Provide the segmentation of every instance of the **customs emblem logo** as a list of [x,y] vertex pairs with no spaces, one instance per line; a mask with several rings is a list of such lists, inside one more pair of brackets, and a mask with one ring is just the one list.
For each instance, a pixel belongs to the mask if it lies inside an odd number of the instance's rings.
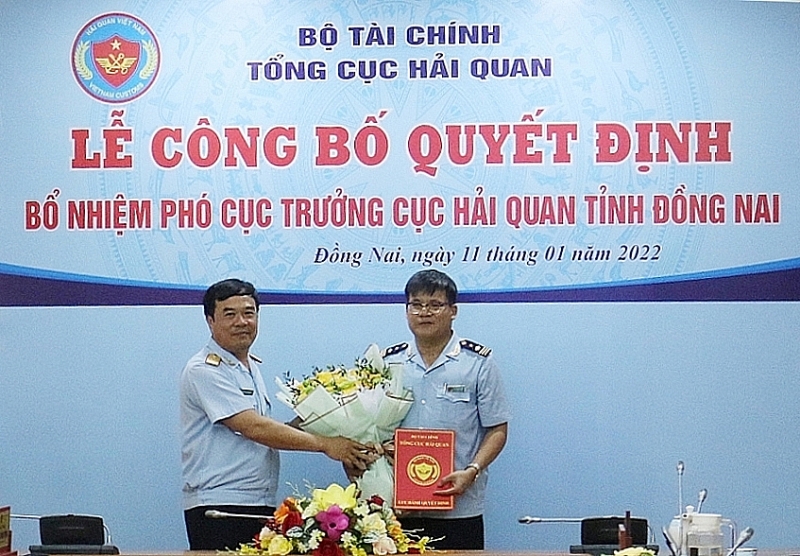
[[438,461],[430,455],[424,454],[420,454],[411,459],[407,466],[407,473],[412,482],[419,486],[429,486],[436,482],[441,474],[441,469]]
[[72,48],[72,66],[74,75],[78,83],[87,94],[100,101],[115,104],[129,102],[141,96],[151,87],[157,76],[160,65],[160,51],[156,37],[143,21],[131,15],[119,13],[112,13],[99,16],[87,23],[77,35]]

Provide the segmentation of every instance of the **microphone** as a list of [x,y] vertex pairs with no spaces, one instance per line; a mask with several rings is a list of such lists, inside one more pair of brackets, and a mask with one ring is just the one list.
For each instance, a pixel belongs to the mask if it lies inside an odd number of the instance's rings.
[[252,519],[263,520],[265,521],[270,519],[274,516],[268,516],[264,515],[232,513],[226,512],[211,509],[205,511],[204,515],[208,518],[217,519],[237,518],[246,519]]
[[732,548],[727,552],[726,556],[733,556],[739,548],[747,542],[752,537],[754,533],[754,529],[750,527],[746,527],[740,534],[736,542]]
[[681,515],[685,511],[683,505],[683,485],[682,480],[685,468],[683,460],[678,460],[676,468],[678,476],[678,488],[679,506],[679,510],[678,515]]
[[519,523],[523,524],[555,522],[566,523],[576,522],[580,522],[583,520],[580,518],[548,518],[525,516],[518,519]]
[[697,513],[701,513],[702,503],[706,500],[708,493],[707,489],[704,488],[699,491],[698,496],[698,503],[696,511]]

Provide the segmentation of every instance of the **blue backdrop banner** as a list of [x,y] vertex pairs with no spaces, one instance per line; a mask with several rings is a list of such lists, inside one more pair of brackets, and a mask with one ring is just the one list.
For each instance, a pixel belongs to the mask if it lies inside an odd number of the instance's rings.
[[0,306],[191,303],[208,283],[233,275],[250,280],[276,301],[295,303],[383,302],[397,297],[393,276],[431,267],[448,271],[475,301],[800,300],[800,231],[797,152],[800,105],[797,101],[800,24],[798,5],[730,1],[731,13],[720,15],[717,0],[686,3],[613,1],[520,3],[508,1],[434,2],[205,2],[201,8],[187,1],[131,3],[129,11],[103,11],[85,1],[41,14],[34,5],[3,7],[0,100],[0,231]]

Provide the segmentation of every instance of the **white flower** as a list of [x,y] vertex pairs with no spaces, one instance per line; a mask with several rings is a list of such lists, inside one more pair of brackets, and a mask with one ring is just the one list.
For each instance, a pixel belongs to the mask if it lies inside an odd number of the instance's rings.
[[323,538],[324,534],[321,530],[316,529],[311,532],[309,540],[308,545],[311,550],[314,550],[318,548],[322,538]]
[[373,554],[380,556],[385,556],[388,554],[397,554],[397,548],[394,540],[387,536],[383,536],[373,543]]
[[360,530],[366,535],[372,534],[377,535],[385,535],[387,531],[386,528],[386,524],[380,514],[376,513],[372,513],[359,520],[358,525]]

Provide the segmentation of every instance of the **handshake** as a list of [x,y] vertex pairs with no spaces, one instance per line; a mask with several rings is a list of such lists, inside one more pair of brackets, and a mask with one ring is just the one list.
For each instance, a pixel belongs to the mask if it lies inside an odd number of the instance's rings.
[[394,441],[390,440],[381,444],[370,442],[364,444],[360,452],[363,457],[358,460],[354,466],[348,462],[342,461],[344,470],[349,480],[354,482],[361,477],[366,469],[373,463],[382,457],[385,458],[390,466],[394,467],[394,456],[395,450]]

